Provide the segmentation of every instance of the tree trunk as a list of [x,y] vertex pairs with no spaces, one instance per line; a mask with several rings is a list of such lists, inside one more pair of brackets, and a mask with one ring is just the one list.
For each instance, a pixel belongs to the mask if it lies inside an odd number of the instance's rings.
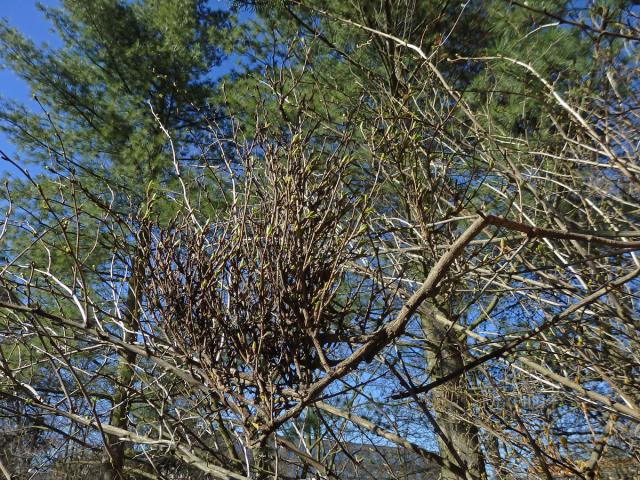
[[264,444],[256,447],[252,449],[253,463],[253,467],[254,473],[251,477],[257,480],[265,480],[270,477],[269,472],[270,468],[270,458],[268,445]]
[[[441,430],[438,441],[441,456],[464,469],[475,476],[480,477],[485,474],[485,465],[480,445],[479,432],[476,426],[460,418],[462,416],[470,416],[466,377],[462,376],[436,388],[431,392],[433,405],[435,410],[435,418]],[[457,371],[464,366],[462,351],[463,347],[456,337],[453,330],[449,331],[431,316],[423,314],[421,318],[422,329],[426,338],[430,345],[426,352],[427,368],[430,373],[432,381]],[[447,480],[460,478],[451,472],[443,471],[442,478]],[[439,315],[433,310],[433,315]]]
[[[136,361],[136,355],[130,351],[118,356],[118,363],[115,378],[114,392],[112,398],[112,408],[110,418],[110,425],[127,430],[129,425],[129,417],[131,403],[130,390],[134,375],[133,365]],[[138,317],[139,295],[139,286],[143,280],[144,274],[144,268],[142,260],[143,250],[139,245],[133,262],[123,318],[122,340],[126,343],[133,343],[135,339],[135,325]],[[116,436],[107,435],[105,449],[102,460],[102,480],[124,480],[126,477],[124,473],[126,442],[121,440]],[[145,228],[139,232],[143,248],[148,237],[148,232]]]
[[[118,382],[112,400],[113,407],[111,413],[110,423],[112,426],[124,429],[128,429],[128,416],[130,408],[130,397],[129,390],[133,377],[133,370],[131,366],[135,361],[135,354],[128,353],[119,358],[119,364],[117,369],[116,378]],[[116,436],[107,435],[106,438],[107,443],[103,457],[102,464],[102,480],[123,480],[126,478],[124,473],[125,453],[125,442],[121,440]],[[131,341],[128,337],[132,334],[124,333],[125,341]]]

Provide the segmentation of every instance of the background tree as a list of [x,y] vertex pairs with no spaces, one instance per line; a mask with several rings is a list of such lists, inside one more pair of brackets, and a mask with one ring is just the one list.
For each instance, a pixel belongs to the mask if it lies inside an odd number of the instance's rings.
[[[189,163],[202,144],[202,120],[219,114],[209,102],[214,87],[213,70],[221,63],[230,13],[209,7],[206,2],[189,0],[176,2],[64,1],[59,8],[43,9],[63,44],[55,49],[34,45],[4,23],[0,31],[3,63],[28,83],[41,110],[36,112],[7,100],[1,109],[2,126],[37,171],[49,170],[28,181],[12,180],[12,200],[17,202],[20,221],[33,226],[28,231],[12,230],[7,241],[15,253],[31,244],[34,235],[41,241],[21,260],[48,264],[47,274],[83,292],[85,308],[90,294],[111,296],[115,291],[104,288],[107,278],[120,284],[112,306],[102,313],[113,319],[100,321],[103,329],[120,336],[126,342],[135,341],[130,329],[139,312],[136,306],[143,253],[137,248],[141,216],[167,216],[175,206],[156,195],[160,187],[177,184],[173,176],[178,164]],[[103,412],[113,426],[126,429],[132,412],[129,394],[136,357],[132,352],[104,351],[108,363],[101,367],[116,370],[114,379],[95,386],[92,395],[105,394]],[[124,444],[106,435],[105,478],[121,478],[124,458]],[[51,293],[41,287],[25,294],[30,301],[52,302]],[[176,158],[168,156],[164,128],[171,129]],[[118,217],[117,232],[104,224],[104,215]],[[143,210],[155,194],[154,211]],[[82,319],[87,325],[99,320],[88,317]],[[20,274],[7,280],[20,284]],[[68,371],[63,380],[73,383]],[[54,373],[47,369],[44,378]],[[83,409],[92,409],[90,401]]]

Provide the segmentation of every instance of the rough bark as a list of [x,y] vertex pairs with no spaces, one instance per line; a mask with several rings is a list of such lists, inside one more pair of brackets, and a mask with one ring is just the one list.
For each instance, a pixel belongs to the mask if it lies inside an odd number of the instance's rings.
[[[474,476],[479,477],[485,475],[485,464],[481,449],[478,428],[460,417],[470,410],[467,387],[467,382],[465,376],[460,376],[455,380],[435,388],[431,393],[437,423],[441,430],[438,440],[439,449],[442,457],[466,470]],[[463,346],[458,340],[453,329],[448,330],[444,327],[431,316],[422,314],[421,319],[422,329],[426,339],[432,347],[427,349],[426,354],[428,372],[434,381],[447,375],[460,370],[464,365],[462,350]],[[461,477],[450,471],[442,471],[443,479],[456,479]]]
[[[110,419],[110,425],[123,430],[128,430],[131,401],[130,394],[131,386],[134,376],[133,366],[138,356],[134,352],[128,350],[118,355],[112,404]],[[139,295],[139,286],[143,280],[144,270],[142,259],[143,250],[139,248],[134,259],[131,273],[123,318],[122,341],[126,344],[131,344],[135,341],[134,328],[138,317]],[[125,480],[126,442],[117,436],[106,435],[105,442],[105,451],[102,458],[102,480]],[[148,232],[143,228],[140,239],[143,246],[147,240]]]

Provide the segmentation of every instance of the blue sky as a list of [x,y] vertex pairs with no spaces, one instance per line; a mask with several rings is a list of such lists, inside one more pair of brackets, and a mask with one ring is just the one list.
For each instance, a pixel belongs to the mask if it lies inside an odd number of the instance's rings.
[[[46,6],[54,6],[60,4],[55,0],[42,0],[38,2],[34,0],[0,0],[0,16],[7,21],[9,25],[17,29],[36,43],[47,42],[55,45],[56,39],[50,30],[50,26],[41,12],[37,9],[36,4],[40,3]],[[31,93],[26,83],[9,70],[0,68],[0,97],[14,99],[30,104],[33,103],[31,99]],[[5,134],[0,131],[0,150],[11,156],[15,156],[15,149]],[[0,162],[0,173],[13,172],[12,168],[5,162]]]

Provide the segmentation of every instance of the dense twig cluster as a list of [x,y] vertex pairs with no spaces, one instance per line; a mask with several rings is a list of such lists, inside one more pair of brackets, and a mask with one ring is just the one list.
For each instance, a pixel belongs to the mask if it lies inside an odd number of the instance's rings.
[[[554,82],[526,61],[498,56],[445,58],[443,43],[423,44],[422,26],[390,2],[374,16],[307,10],[352,35],[354,48],[343,48],[291,11],[295,35],[256,83],[257,106],[248,114],[224,96],[229,117],[223,126],[202,120],[211,140],[197,162],[182,161],[169,128],[159,122],[175,177],[132,209],[115,194],[96,194],[77,180],[69,164],[60,159],[50,193],[24,172],[41,198],[37,221],[11,203],[1,232],[13,255],[2,268],[0,335],[0,414],[17,413],[64,444],[75,442],[92,455],[102,449],[112,470],[135,472],[161,479],[180,464],[218,478],[401,477],[440,472],[444,478],[595,478],[618,458],[622,466],[640,463],[640,424],[639,222],[640,200],[637,71],[627,65],[617,69],[594,43],[591,79],[604,87],[582,95],[582,86]],[[321,62],[348,68],[354,84],[346,86],[322,76]],[[471,68],[487,73],[482,92],[459,89]],[[501,108],[516,105],[527,111],[528,117],[506,126]],[[630,42],[631,31],[617,36],[595,24],[586,30]],[[163,216],[156,207],[158,192],[167,196]],[[498,89],[513,84],[523,87],[523,93]],[[57,457],[47,451],[39,454],[52,465]],[[167,221],[167,205],[178,211]]]
[[[327,154],[310,146],[310,131],[289,132],[280,143],[256,143],[244,153],[236,167],[242,172],[233,174],[234,194],[223,215],[200,228],[182,216],[168,228],[158,229],[147,248],[151,251],[143,291],[156,325],[165,331],[178,350],[201,365],[213,390],[244,408],[260,404],[259,421],[267,422],[292,403],[282,393],[283,389],[303,390],[336,361],[327,345],[327,339],[340,336],[352,328],[348,323],[357,310],[363,308],[358,286],[345,285],[346,265],[360,257],[366,226],[362,221],[368,204],[360,198],[356,198],[344,188],[353,161],[340,145]],[[255,153],[261,151],[259,164]]]

